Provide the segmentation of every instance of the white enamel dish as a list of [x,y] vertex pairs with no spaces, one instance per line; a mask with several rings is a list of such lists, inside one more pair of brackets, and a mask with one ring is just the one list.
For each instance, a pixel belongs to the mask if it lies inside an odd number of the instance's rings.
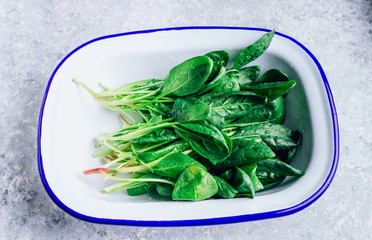
[[82,88],[71,81],[73,77],[94,88],[100,81],[112,86],[118,86],[137,80],[153,78],[164,78],[172,67],[191,57],[204,54],[210,51],[223,49],[229,51],[232,58],[235,58],[239,51],[255,41],[269,30],[264,29],[231,27],[182,27],[141,31],[105,36],[89,41],[74,50],[64,58],[54,71],[47,86],[40,113],[38,136],[38,160],[40,176],[46,190],[56,204],[71,215],[84,220],[99,223],[144,226],[186,226],[230,223],[271,218],[292,214],[301,210],[313,203],[325,192],[332,180],[337,168],[339,148],[339,135],[336,111],[331,92],[324,71],[314,55],[295,39],[280,33],[276,34],[268,50],[250,65],[261,65],[263,72],[272,68],[278,68],[287,73],[291,80],[297,80],[297,85],[287,96],[287,116],[286,125],[303,133],[303,140],[292,165],[307,172],[304,176],[295,181],[288,180],[273,189],[258,193],[255,199],[244,198],[234,199],[214,199],[197,202],[170,201],[150,195],[135,197],[128,197],[125,192],[103,193],[102,189],[113,182],[102,181],[102,176],[96,175],[83,176],[82,171],[100,166],[101,162],[90,155],[95,151],[94,141],[99,132],[109,132],[119,129],[120,125],[116,113],[103,108]]

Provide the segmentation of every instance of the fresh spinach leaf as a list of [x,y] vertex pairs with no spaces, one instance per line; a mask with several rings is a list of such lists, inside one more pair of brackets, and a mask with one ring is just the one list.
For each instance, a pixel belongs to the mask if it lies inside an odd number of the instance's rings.
[[257,162],[257,163],[259,170],[261,170],[278,174],[288,176],[294,176],[299,177],[305,174],[305,172],[301,170],[295,168],[277,159],[264,159],[266,160],[261,160]]
[[217,129],[215,126],[206,124],[180,124],[176,128],[177,132],[183,140],[189,144],[192,149],[205,158],[209,159],[213,165],[222,161],[231,154],[232,143],[230,138],[225,134]]
[[171,69],[164,81],[163,88],[161,94],[163,96],[171,94],[177,96],[186,96],[197,92],[203,85],[208,78],[211,73],[213,65],[213,61],[209,57],[205,56],[198,56],[185,61]]
[[171,197],[174,189],[174,186],[169,184],[159,183],[157,183],[156,186],[156,191],[157,191],[159,195],[167,197]]
[[218,176],[213,176],[218,186],[218,190],[217,194],[221,197],[226,199],[230,199],[235,197],[235,196],[238,192],[236,189],[227,182],[221,178],[217,177]]
[[236,123],[244,123],[267,122],[278,123],[282,124],[284,121],[286,114],[285,101],[283,97],[282,96],[275,99],[264,104],[259,104],[252,107],[247,111],[245,115],[236,121]]
[[264,171],[258,171],[257,174],[256,174],[260,181],[263,185],[264,186],[264,190],[272,188],[280,184],[286,177],[286,176],[273,173],[271,173]]
[[218,193],[218,186],[213,176],[203,169],[197,166],[191,166],[183,171],[179,177],[177,181],[173,192],[172,199],[175,200],[186,200],[197,201],[206,199],[211,197]]
[[295,86],[296,82],[296,81],[292,80],[291,81],[281,82],[273,82],[261,83],[254,85],[245,85],[241,86],[242,91],[243,90],[248,90],[253,92],[259,95],[265,96],[270,100],[272,100],[281,96],[287,93]]
[[248,67],[242,68],[239,70],[239,76],[238,83],[241,85],[248,85],[255,81],[259,75],[261,70],[261,67],[259,66],[252,66]]
[[215,111],[220,115],[227,119],[235,118],[243,116],[250,112],[252,107],[259,104],[264,104],[265,98],[254,93],[246,91],[243,92],[239,91],[237,92],[231,92],[211,93],[201,96],[199,100],[208,105]]
[[236,69],[232,69],[227,71],[226,72],[221,78],[218,83],[212,90],[211,92],[229,92],[238,91],[240,90],[240,86],[238,82],[239,78],[239,71],[235,70]]
[[[213,125],[219,129],[221,131],[225,123],[225,120],[223,116],[222,116],[214,110],[215,109],[210,108],[210,113],[207,118],[206,121],[208,124]],[[186,101],[193,105],[196,104],[203,104],[203,102],[196,98],[192,97],[187,97],[182,101]],[[177,99],[176,102],[178,101]]]
[[250,164],[254,164],[260,160],[270,158],[275,158],[275,153],[271,150],[269,146],[263,142],[261,138],[257,137],[256,138],[238,139],[233,140],[233,149],[231,154],[228,158],[221,162],[216,165],[215,168],[224,168],[229,167],[240,166]]
[[298,142],[295,141],[293,137],[294,133],[291,129],[287,128],[280,124],[270,123],[255,123],[257,124],[252,124],[242,128],[233,136],[237,138],[240,137],[259,136],[271,149],[275,151],[284,150],[289,150],[297,146]]
[[257,164],[251,164],[249,165],[241,166],[241,169],[247,173],[253,185],[255,192],[259,191],[264,189],[264,187],[260,181],[256,174]]
[[223,50],[218,50],[220,51],[213,51],[206,54],[204,55],[210,58],[213,62],[213,68],[209,78],[206,83],[208,83],[214,79],[220,71],[221,67],[225,67],[229,60],[229,54],[228,52]]
[[284,82],[289,81],[289,79],[287,75],[282,71],[278,69],[271,69],[267,71],[260,77],[260,78],[253,82],[253,84],[265,83],[272,82]]
[[223,80],[224,80],[223,77],[224,76],[226,72],[226,68],[222,66],[217,74],[213,78],[211,81],[207,81],[196,94],[196,95],[200,96],[200,95],[210,91],[216,87],[216,86],[220,85]]
[[[138,185],[127,189],[127,194],[130,196],[136,196],[145,194],[151,192],[155,190],[155,184],[152,182],[139,182],[135,185]],[[159,178],[159,177],[153,174],[145,174],[138,178],[150,178],[154,179]]]
[[158,175],[166,177],[175,179],[178,178],[181,173],[187,168],[191,166],[197,166],[203,169],[205,169],[205,167],[201,164],[192,158],[187,155],[180,153],[172,153],[164,158],[158,163],[153,167],[153,169],[154,173],[158,174]]
[[185,109],[179,110],[175,110],[175,114],[174,115],[175,121],[180,122],[193,122],[195,123],[202,122],[206,121],[211,113],[211,109],[208,105],[204,104],[194,104],[196,105],[192,105]]
[[238,167],[235,167],[235,172],[233,181],[233,185],[238,192],[241,193],[250,193],[253,195],[253,199],[254,197],[255,191],[254,186],[249,176],[245,171]]
[[175,131],[171,129],[156,129],[156,130],[141,137],[132,139],[131,142],[135,144],[140,144],[157,143],[167,141],[171,141],[176,139],[180,137],[175,133]]
[[271,42],[275,32],[273,29],[272,31],[267,33],[261,37],[261,38],[251,45],[247,47],[242,51],[240,53],[235,60],[233,68],[235,69],[239,69],[245,65],[253,61],[263,54],[269,46]]
[[182,141],[177,141],[172,143],[165,147],[160,147],[156,149],[149,151],[138,151],[134,148],[136,156],[144,162],[147,163],[151,162],[160,158],[166,155],[171,152],[180,152],[184,151],[188,148],[189,148],[188,144]]

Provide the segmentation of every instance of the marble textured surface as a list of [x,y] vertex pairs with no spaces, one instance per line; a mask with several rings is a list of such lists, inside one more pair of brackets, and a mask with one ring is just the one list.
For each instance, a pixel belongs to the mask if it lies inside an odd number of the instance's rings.
[[[0,186],[0,239],[287,239],[372,239],[372,140],[371,136],[372,126],[372,0],[363,0],[308,1],[302,0],[278,1],[259,0],[247,1],[178,0],[88,1],[25,0],[10,1],[0,0]],[[274,28],[297,39],[312,51],[324,68],[331,86],[338,112],[341,142],[340,163],[335,179],[324,195],[312,205],[301,212],[283,218],[226,225],[194,227],[160,228],[113,226],[94,224],[75,219],[56,206],[49,198],[41,183],[37,169],[36,140],[39,109],[47,82],[53,70],[66,54],[82,43],[99,36],[135,30],[190,25],[248,26],[253,27]]]

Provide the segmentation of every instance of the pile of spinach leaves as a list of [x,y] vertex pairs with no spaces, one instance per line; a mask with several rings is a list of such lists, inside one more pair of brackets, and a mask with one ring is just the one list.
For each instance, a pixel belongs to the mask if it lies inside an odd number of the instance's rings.
[[[241,51],[233,63],[231,69],[227,67],[229,60],[229,53],[223,50],[210,52],[202,56],[198,56],[185,61],[171,69],[165,79],[152,79],[139,81],[116,88],[109,88],[101,84],[106,89],[101,93],[96,93],[80,81],[74,80],[85,88],[105,107],[123,113],[129,120],[123,120],[123,128],[113,133],[101,134],[97,145],[104,148],[92,155],[102,157],[107,163],[99,168],[87,170],[84,174],[99,173],[118,182],[105,188],[105,192],[126,190],[128,195],[135,196],[151,192],[177,200],[189,200],[196,201],[211,198],[219,198],[254,197],[256,192],[270,188],[282,182],[287,176],[300,177],[304,172],[290,165],[301,139],[301,133],[282,126],[286,116],[285,95],[297,84],[279,69],[269,70],[260,75],[261,70],[260,66],[246,66],[265,52],[273,39],[274,30],[265,34],[258,40]],[[132,112],[142,117],[141,121],[135,121]],[[128,173],[131,177],[121,177]]]

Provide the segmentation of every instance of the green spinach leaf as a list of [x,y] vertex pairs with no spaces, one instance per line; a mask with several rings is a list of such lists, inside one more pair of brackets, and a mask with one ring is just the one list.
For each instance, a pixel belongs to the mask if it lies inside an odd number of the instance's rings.
[[245,85],[241,86],[242,91],[243,90],[248,90],[260,95],[266,96],[269,100],[272,100],[281,96],[287,93],[295,86],[296,82],[297,81],[291,80],[291,81],[281,82],[273,82],[261,83],[254,85]]
[[295,168],[277,159],[266,159],[264,160],[258,161],[257,163],[259,170],[270,172],[286,176],[294,176],[299,177],[305,174],[305,172],[301,170]]
[[267,71],[260,77],[260,78],[253,82],[253,84],[265,83],[272,82],[284,82],[289,81],[289,79],[287,75],[282,71],[278,69],[271,69]]
[[192,149],[205,158],[209,159],[212,164],[216,164],[222,161],[231,154],[232,142],[230,138],[225,134],[212,125],[202,124],[180,124],[176,129],[177,132],[183,140],[189,144]]
[[197,201],[206,199],[211,197],[218,193],[218,186],[213,176],[203,169],[197,166],[191,166],[183,171],[179,177],[177,181],[173,192],[172,199],[175,200],[186,200]]
[[286,116],[285,100],[282,96],[264,104],[260,104],[256,105],[249,109],[245,115],[241,118],[236,121],[236,123],[244,123],[267,122],[278,123],[282,124],[283,123]]
[[275,32],[273,29],[272,31],[267,33],[261,37],[261,38],[251,45],[247,47],[241,52],[240,53],[235,60],[233,68],[235,69],[239,69],[245,65],[253,61],[263,54],[269,46],[271,42]]
[[257,137],[255,138],[237,139],[233,140],[233,149],[231,154],[228,158],[221,162],[216,165],[215,168],[224,168],[229,167],[240,166],[250,164],[254,164],[258,161],[264,159],[271,158],[275,158],[275,153],[271,150],[269,146],[263,142],[261,138]]
[[175,179],[178,178],[181,173],[187,168],[191,166],[197,166],[203,169],[205,169],[205,167],[201,164],[192,158],[187,155],[180,153],[172,153],[164,158],[158,163],[153,167],[153,169],[154,173],[158,174],[158,175],[166,177]]
[[213,176],[218,186],[218,190],[217,194],[221,197],[226,199],[230,199],[235,197],[235,196],[238,192],[236,189],[227,182],[221,178],[217,177],[218,176]]
[[261,67],[259,66],[249,66],[251,67],[241,68],[239,71],[239,76],[238,83],[241,85],[248,85],[255,81],[259,75],[261,70]]
[[235,172],[233,181],[233,185],[239,193],[252,193],[254,199],[254,197],[255,191],[254,186],[249,176],[245,171],[238,167],[235,167]]
[[163,96],[171,94],[177,96],[186,96],[197,92],[201,88],[208,78],[211,73],[213,65],[213,61],[209,57],[205,56],[198,56],[185,61],[171,69],[164,81],[164,83],[161,95]]

